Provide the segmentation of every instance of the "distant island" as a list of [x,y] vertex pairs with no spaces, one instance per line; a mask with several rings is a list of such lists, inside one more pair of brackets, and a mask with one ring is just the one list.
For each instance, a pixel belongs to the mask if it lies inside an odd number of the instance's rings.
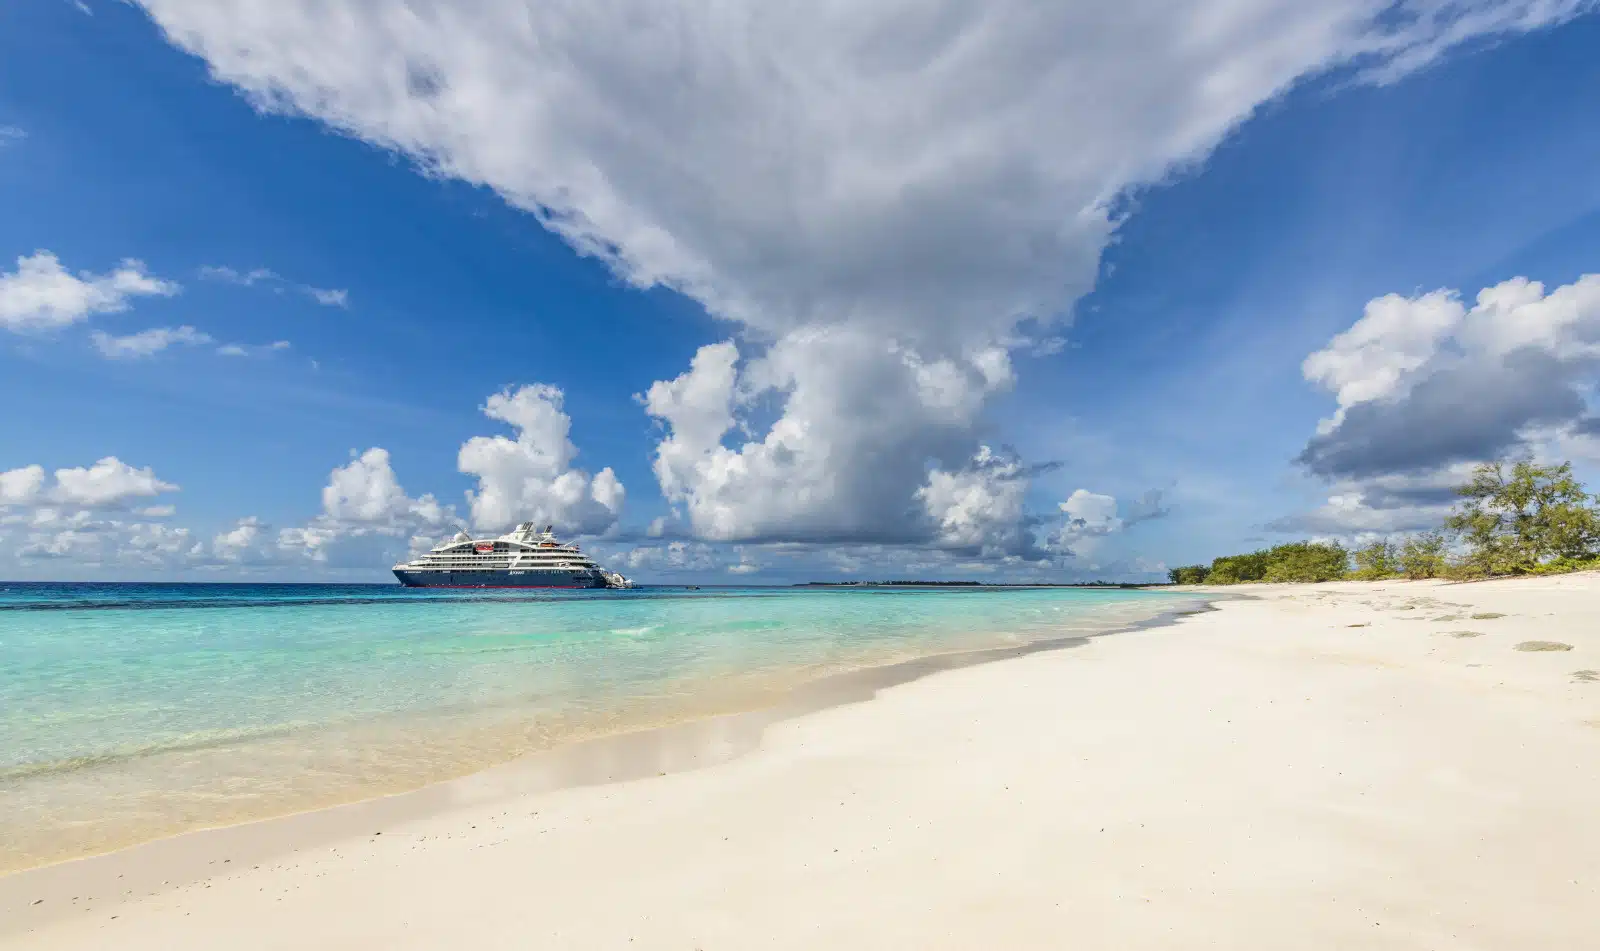
[[922,586],[1000,588],[1105,588],[1136,589],[1150,587],[1151,583],[1111,582],[1102,581],[1067,583],[1030,582],[983,582],[967,580],[948,581],[936,580],[883,580],[879,581],[812,581],[794,584],[795,587],[823,586],[857,586],[862,587],[895,586],[918,587]]

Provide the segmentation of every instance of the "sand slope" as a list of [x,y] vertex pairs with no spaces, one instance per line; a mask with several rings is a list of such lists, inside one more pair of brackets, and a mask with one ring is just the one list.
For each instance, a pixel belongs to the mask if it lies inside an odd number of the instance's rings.
[[[252,867],[222,862],[227,840],[203,832],[181,846],[220,864],[211,880],[127,897],[70,895],[76,881],[88,892],[112,856],[0,880],[0,945],[45,949],[470,948],[897,948],[1566,949],[1600,949],[1600,685],[1574,673],[1600,669],[1600,576],[1469,584],[1397,583],[1260,588],[1168,627],[1095,639],[1090,645],[939,674],[849,705],[769,727],[756,752],[714,767],[618,784],[518,796],[368,829]],[[1572,650],[1516,651],[1532,639],[1572,645]],[[264,826],[291,842],[297,817]]]

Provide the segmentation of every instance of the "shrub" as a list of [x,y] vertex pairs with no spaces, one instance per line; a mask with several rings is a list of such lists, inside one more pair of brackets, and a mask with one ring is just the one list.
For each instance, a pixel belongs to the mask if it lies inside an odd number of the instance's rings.
[[1259,551],[1248,554],[1220,557],[1213,560],[1208,579],[1211,584],[1230,584],[1262,580],[1266,576],[1267,564],[1267,551]]
[[1263,580],[1270,582],[1316,582],[1338,580],[1346,577],[1349,557],[1346,549],[1335,543],[1296,542],[1274,547],[1266,552],[1267,567]]
[[1445,554],[1446,538],[1439,532],[1425,532],[1406,539],[1400,549],[1397,566],[1407,579],[1418,580],[1443,577],[1447,569]]
[[1357,580],[1379,580],[1391,577],[1399,573],[1399,553],[1395,544],[1386,541],[1377,541],[1357,549],[1351,554],[1356,568],[1350,576]]
[[1174,584],[1202,584],[1206,583],[1211,572],[1210,568],[1204,565],[1192,565],[1169,569],[1169,580]]

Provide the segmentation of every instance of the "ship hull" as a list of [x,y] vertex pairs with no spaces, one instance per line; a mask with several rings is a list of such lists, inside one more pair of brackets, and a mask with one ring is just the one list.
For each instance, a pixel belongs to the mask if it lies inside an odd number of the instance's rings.
[[432,588],[550,588],[575,589],[604,588],[608,586],[605,579],[587,571],[494,569],[449,571],[429,570],[409,570],[397,568],[393,572],[401,584],[407,587]]

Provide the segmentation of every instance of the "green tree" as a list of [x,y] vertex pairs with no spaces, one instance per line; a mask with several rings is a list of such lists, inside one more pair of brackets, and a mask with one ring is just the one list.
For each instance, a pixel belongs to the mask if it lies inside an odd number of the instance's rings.
[[1265,553],[1267,566],[1262,579],[1269,582],[1316,582],[1338,580],[1347,575],[1349,555],[1346,549],[1335,543],[1294,542],[1273,547]]
[[1508,475],[1503,462],[1487,463],[1475,468],[1472,481],[1457,490],[1464,500],[1445,522],[1448,528],[1459,535],[1467,549],[1463,565],[1471,572],[1492,575],[1529,573],[1553,561],[1576,562],[1592,558],[1600,538],[1600,520],[1582,486],[1572,477],[1570,462],[1555,466],[1540,466],[1528,461],[1514,462]]
[[1435,578],[1443,576],[1447,566],[1445,554],[1446,539],[1441,533],[1431,531],[1408,537],[1400,548],[1398,559],[1399,570],[1409,579],[1416,580]]
[[1211,572],[1210,568],[1204,565],[1192,565],[1174,568],[1169,570],[1169,578],[1173,584],[1205,584]]
[[1263,580],[1267,567],[1267,552],[1264,550],[1246,554],[1219,557],[1213,560],[1208,579],[1212,584],[1229,584]]
[[1373,542],[1354,551],[1351,556],[1355,565],[1355,569],[1351,576],[1357,580],[1379,580],[1391,577],[1399,573],[1399,558],[1397,547],[1391,542],[1384,540]]

